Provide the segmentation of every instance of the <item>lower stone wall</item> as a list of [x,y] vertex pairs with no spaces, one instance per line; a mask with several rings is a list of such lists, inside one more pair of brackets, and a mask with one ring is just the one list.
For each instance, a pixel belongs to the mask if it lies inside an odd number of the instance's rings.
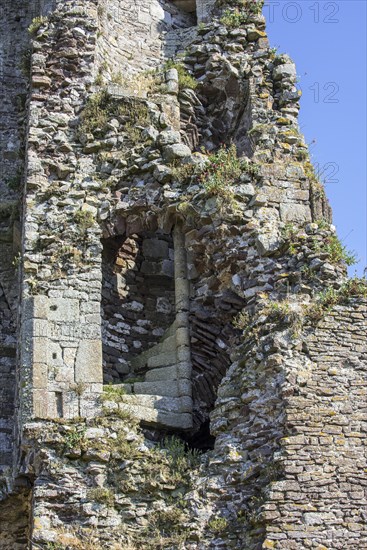
[[352,301],[348,304],[336,306],[315,326],[308,325],[299,333],[292,327],[266,324],[247,341],[237,362],[231,366],[219,389],[219,397],[212,415],[212,429],[216,436],[215,457],[209,470],[215,473],[207,486],[207,492],[214,491],[215,506],[227,523],[222,536],[222,543],[227,544],[231,533],[236,542],[230,548],[328,549],[365,548],[367,544],[364,510],[366,461],[365,457],[366,411],[365,385],[366,357],[366,301]]
[[304,351],[310,359],[307,368],[298,369],[296,364],[288,363],[284,395],[287,403],[286,411],[287,437],[281,440],[284,472],[284,481],[273,483],[266,508],[270,520],[267,529],[267,538],[274,543],[274,548],[331,548],[336,550],[348,548],[367,548],[366,503],[367,470],[366,449],[367,407],[366,392],[367,346],[366,340],[367,324],[366,303],[336,307],[304,341]]
[[252,326],[257,329],[244,338],[244,343],[236,349],[237,359],[228,370],[219,388],[217,401],[211,417],[211,429],[216,436],[215,449],[199,456],[185,449],[178,440],[157,442],[157,433],[146,432],[145,438],[136,426],[136,419],[106,403],[102,417],[69,425],[55,422],[29,424],[25,429],[21,475],[35,475],[33,494],[33,540],[43,548],[47,544],[92,544],[94,548],[130,548],[235,549],[256,550],[262,548],[332,550],[367,548],[364,511],[365,471],[365,389],[363,379],[365,367],[366,302],[351,300],[348,304],[336,306],[315,326],[308,324],[297,334],[287,321],[279,323],[266,316]]
[[40,295],[23,299],[22,310],[21,359],[22,363],[21,378],[21,415],[24,419],[35,418],[70,418],[82,416],[93,416],[96,406],[96,400],[102,389],[102,352],[99,304],[81,299],[66,297],[67,293],[59,292],[49,296]]

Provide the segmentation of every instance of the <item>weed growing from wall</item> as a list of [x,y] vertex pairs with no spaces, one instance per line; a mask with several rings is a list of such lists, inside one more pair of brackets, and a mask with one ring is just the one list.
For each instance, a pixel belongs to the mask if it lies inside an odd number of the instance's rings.
[[305,307],[305,317],[311,322],[317,322],[324,318],[327,313],[331,311],[334,306],[339,305],[346,305],[352,299],[356,299],[360,298],[365,299],[367,298],[367,280],[363,278],[354,277],[349,279],[337,290],[333,288],[329,288],[317,295],[312,303]]
[[83,444],[86,428],[84,427],[81,429],[73,428],[73,429],[65,434],[63,444],[64,442],[64,448],[66,451],[74,449],[81,446]]
[[149,126],[151,120],[148,108],[143,102],[137,100],[122,103],[113,99],[106,90],[102,90],[89,98],[80,117],[79,125],[77,133],[79,139],[83,142],[87,140],[89,135],[101,137],[108,131],[108,121],[112,118],[118,118],[124,126],[125,133],[132,146],[137,145],[142,142],[142,132],[145,127]]
[[32,21],[28,28],[28,32],[32,35],[36,35],[39,29],[48,22],[48,18],[46,17],[41,16],[39,17],[35,17]]
[[208,525],[209,530],[218,535],[222,534],[227,528],[228,526],[228,520],[223,517],[213,517],[213,518],[209,520]]
[[228,9],[223,12],[223,15],[220,20],[221,23],[228,28],[237,28],[247,23],[248,19],[248,13],[237,8],[233,10]]
[[356,255],[352,252],[347,250],[347,248],[341,243],[339,239],[336,235],[332,235],[332,236],[325,238],[324,251],[328,253],[329,255],[330,262],[336,264],[342,262],[346,263],[346,265],[350,266],[355,264],[357,260]]
[[[355,264],[357,260],[355,254],[347,249],[340,241],[338,237],[334,234],[325,235],[321,238],[317,236],[309,237],[304,233],[303,229],[296,226],[288,222],[281,230],[281,234],[288,251],[292,255],[296,255],[301,249],[304,244],[311,248],[315,253],[325,253],[329,256],[328,261],[335,265],[344,263],[348,266]],[[323,221],[318,221],[318,226],[320,230],[330,230],[330,225]],[[308,269],[306,265],[303,270],[306,275]]]
[[89,134],[93,134],[98,130],[103,133],[105,131],[109,116],[111,98],[107,91],[104,90],[89,97],[85,107],[80,117],[80,122],[78,130],[78,134],[79,138],[85,138]]
[[108,506],[113,506],[114,502],[114,495],[111,489],[110,488],[100,487],[97,487],[90,489],[87,494],[88,499],[89,499],[98,503],[107,505]]
[[107,385],[103,387],[103,391],[102,398],[103,401],[121,402],[123,401],[122,397],[126,395],[126,391],[124,387],[119,385],[114,385],[110,384],[112,385]]
[[238,157],[235,144],[231,144],[228,148],[224,146],[214,153],[208,156],[209,163],[206,168],[199,176],[199,181],[209,195],[216,196],[227,202],[230,206],[234,206],[234,191],[233,186],[239,183],[242,173],[246,173],[252,176],[258,175],[258,169],[257,165],[249,163],[246,159]]
[[85,210],[80,210],[75,213],[74,217],[75,223],[76,223],[81,234],[85,234],[87,230],[93,226],[95,221],[92,212]]

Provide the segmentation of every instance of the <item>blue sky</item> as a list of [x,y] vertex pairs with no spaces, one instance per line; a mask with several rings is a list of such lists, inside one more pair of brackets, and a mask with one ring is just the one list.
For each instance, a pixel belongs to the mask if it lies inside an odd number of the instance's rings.
[[296,64],[300,87],[303,93],[301,101],[300,126],[309,144],[313,161],[320,170],[333,211],[333,219],[340,239],[347,248],[356,252],[359,262],[349,269],[349,273],[362,275],[367,264],[366,251],[366,215],[367,207],[366,184],[366,120],[366,64],[366,34],[367,0],[308,1],[267,0],[263,12],[267,20],[267,30],[272,47],[278,47],[278,53],[288,53]]

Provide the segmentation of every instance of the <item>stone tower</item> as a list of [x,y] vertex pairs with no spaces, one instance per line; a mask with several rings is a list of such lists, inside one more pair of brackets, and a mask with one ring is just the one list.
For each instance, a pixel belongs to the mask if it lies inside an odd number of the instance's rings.
[[366,280],[346,277],[346,265],[353,260],[337,238],[325,192],[316,176],[298,122],[299,101],[294,64],[287,55],[277,55],[269,45],[260,0],[221,2],[194,0],[13,0],[1,6],[0,67],[1,82],[0,175],[0,333],[0,546],[3,550],[34,548],[125,548],[342,549],[367,547],[365,520],[365,458]]

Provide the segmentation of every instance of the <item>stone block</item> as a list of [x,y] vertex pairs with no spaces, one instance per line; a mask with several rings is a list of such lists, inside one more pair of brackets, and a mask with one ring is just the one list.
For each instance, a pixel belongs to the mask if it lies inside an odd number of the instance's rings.
[[177,356],[177,360],[179,363],[184,362],[184,363],[189,362],[190,362],[191,355],[190,348],[185,346],[180,346],[177,350],[176,354]]
[[174,263],[172,260],[164,259],[160,264],[160,268],[158,274],[162,276],[171,277],[175,276],[174,275]]
[[175,428],[184,430],[192,428],[193,424],[192,415],[187,413],[180,414],[170,413],[172,414],[167,414],[163,412],[159,412],[157,416],[157,423],[162,426],[167,427]]
[[[23,325],[28,332],[28,330],[32,331],[33,336],[35,337],[44,338],[48,338],[50,334],[50,327],[48,321],[43,319],[33,319],[29,321],[25,321],[24,325]],[[28,323],[29,327],[28,329],[27,325]]]
[[101,329],[100,322],[98,323],[92,323],[86,324],[82,326],[82,330],[80,332],[80,336],[81,338],[93,340],[102,338],[101,337]]
[[191,155],[191,151],[188,146],[181,143],[175,143],[177,144],[168,145],[164,147],[163,152],[163,156],[165,160],[169,163],[175,160],[182,159]]
[[153,174],[154,177],[161,183],[167,183],[171,178],[172,172],[170,168],[169,168],[165,165],[158,164],[155,168]]
[[192,400],[190,396],[180,397],[173,397],[157,395],[139,394],[123,395],[123,403],[139,405],[140,406],[166,412],[187,412],[192,413]]
[[287,78],[296,78],[297,74],[295,65],[292,63],[286,63],[284,64],[278,65],[278,66],[274,68],[273,75],[275,81],[282,80],[280,79]]
[[47,344],[47,362],[50,366],[57,367],[61,367],[64,365],[63,358],[63,351],[61,346],[57,343],[48,341]]
[[43,363],[47,364],[48,356],[48,346],[49,340],[46,338],[39,338],[35,337],[37,338],[33,338],[33,362],[36,363]]
[[166,367],[154,369],[147,372],[145,378],[147,382],[163,381],[170,380],[176,380],[179,378],[185,378],[189,379],[191,375],[192,366],[188,363],[186,364],[182,364]]
[[160,122],[162,126],[169,124],[175,129],[179,131],[180,129],[180,110],[178,102],[175,98],[171,97],[170,100],[166,97],[166,101],[162,103],[161,107],[163,111],[160,118]]
[[54,409],[54,414],[56,413],[56,417],[61,415],[64,418],[73,418],[81,416],[80,411],[80,407],[79,402],[80,398],[75,392],[71,391],[65,391],[62,395],[62,409],[61,411],[57,402],[56,403],[56,411]]
[[131,359],[130,364],[134,372],[138,372],[142,370],[144,370],[147,365],[148,360],[148,356],[144,353],[142,353],[142,354],[138,356]]
[[102,344],[100,340],[90,340],[86,341],[81,341],[78,348],[75,363],[75,382],[94,383],[102,383],[103,378],[102,367]]
[[312,218],[311,215],[311,211],[309,206],[300,204],[289,203],[287,204],[280,204],[280,216],[282,221],[287,223],[290,222],[302,223],[306,222],[310,222]]
[[73,368],[75,363],[75,359],[77,351],[77,347],[65,347],[63,350],[63,363],[64,363],[66,367]]
[[159,3],[151,3],[149,8],[150,10],[151,17],[156,20],[162,20],[163,22],[165,15],[165,13],[163,9],[160,5]]
[[33,414],[34,418],[39,418],[44,419],[49,417],[49,408],[48,404],[49,400],[49,394],[46,389],[33,389]]
[[54,375],[55,379],[54,380],[57,387],[69,388],[69,387],[74,385],[75,376],[74,373],[74,364],[70,367],[57,367],[55,368],[51,367],[54,371]]
[[176,352],[176,339],[175,335],[165,338],[159,345],[159,351],[163,353],[170,352]]
[[[158,137],[158,141],[159,145],[163,146],[176,144],[180,143],[181,139],[180,132],[171,130],[167,130],[162,132],[161,132]],[[167,72],[166,74],[166,79],[167,77]]]
[[175,278],[175,284],[176,312],[181,310],[187,311],[189,307],[189,295],[188,282],[186,278]]
[[33,299],[33,316],[38,319],[47,319],[48,317],[49,305],[49,299],[47,296],[41,295],[39,296],[34,296]]
[[280,241],[279,240],[276,233],[274,234],[261,234],[257,239],[256,243],[257,249],[260,255],[263,256],[270,254],[279,248]]
[[178,369],[175,365],[171,367],[163,367],[160,369],[155,369],[151,370],[146,373],[145,378],[146,382],[161,382],[169,380],[177,380],[178,376]]
[[138,20],[139,22],[150,26],[152,19],[150,13],[139,10],[138,15]]
[[148,358],[147,364],[149,368],[159,367],[170,366],[174,365],[177,362],[176,351],[172,352],[161,353],[158,355],[153,356]]
[[43,363],[34,363],[33,366],[33,388],[36,389],[47,389],[48,375],[48,371],[47,364]]
[[190,347],[190,336],[188,328],[184,327],[182,327],[177,329],[176,334],[176,342],[177,346],[185,346]]
[[172,313],[173,307],[173,305],[168,298],[162,296],[157,298],[156,307],[157,312],[159,313],[166,314],[166,315]]
[[77,321],[79,318],[79,301],[75,299],[59,298],[50,298],[49,301],[49,308],[48,319],[52,321],[65,321],[63,322]]
[[158,395],[170,397],[180,397],[180,393],[177,381],[164,380],[166,381],[160,381],[142,382],[134,383],[134,393],[138,395],[138,394],[149,395]]
[[141,406],[136,402],[131,404],[123,403],[119,404],[119,409],[127,412],[135,418],[145,422],[160,426],[181,429],[190,429],[192,426],[192,415],[189,413],[169,413],[152,408]]
[[192,393],[192,385],[191,380],[182,378],[183,379],[180,378],[177,383],[180,397],[190,397],[191,399]]

